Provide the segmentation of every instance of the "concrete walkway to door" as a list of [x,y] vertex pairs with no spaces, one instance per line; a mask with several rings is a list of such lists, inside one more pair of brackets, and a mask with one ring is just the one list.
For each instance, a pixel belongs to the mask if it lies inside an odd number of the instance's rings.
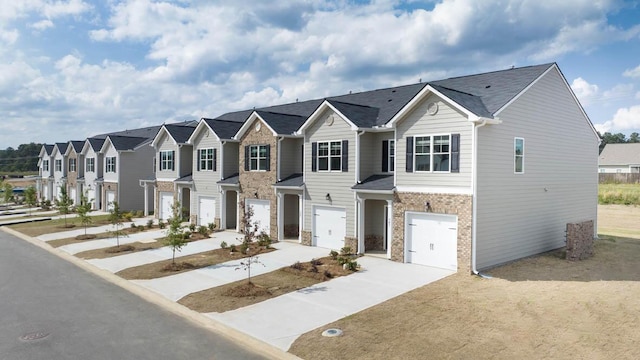
[[205,315],[286,351],[299,336],[307,332],[378,304],[409,291],[454,274],[454,271],[417,265],[399,263],[384,259],[365,256],[358,259],[358,263],[362,266],[362,270],[348,276],[338,278],[239,309],[223,313],[210,313]]

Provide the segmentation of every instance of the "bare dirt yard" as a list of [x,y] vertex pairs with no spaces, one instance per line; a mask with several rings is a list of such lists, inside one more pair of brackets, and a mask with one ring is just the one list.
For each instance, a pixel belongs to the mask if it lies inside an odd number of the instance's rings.
[[[568,262],[562,258],[562,250],[543,254],[486,271],[494,278],[486,279],[465,274],[458,274],[418,289],[303,335],[291,347],[290,352],[305,359],[349,358],[354,359],[640,359],[640,330],[640,238],[602,236],[596,243],[594,257],[580,262]],[[640,215],[635,207],[621,207],[608,205],[599,207],[601,229],[609,229],[631,234],[639,234]],[[323,330],[334,327],[342,329],[344,336],[330,338],[320,336]]]

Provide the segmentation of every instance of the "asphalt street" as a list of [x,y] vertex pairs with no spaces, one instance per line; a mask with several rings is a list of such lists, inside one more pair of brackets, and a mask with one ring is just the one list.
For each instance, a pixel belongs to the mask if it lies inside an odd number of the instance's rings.
[[27,242],[0,231],[0,360],[61,359],[139,359],[261,359],[262,357],[230,341],[162,309]]

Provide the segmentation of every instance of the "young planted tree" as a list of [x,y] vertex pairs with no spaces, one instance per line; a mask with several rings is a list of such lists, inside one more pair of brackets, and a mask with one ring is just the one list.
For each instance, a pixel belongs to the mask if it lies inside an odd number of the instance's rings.
[[244,203],[240,201],[240,206],[244,214],[242,221],[242,231],[243,235],[241,248],[241,252],[247,256],[241,261],[239,266],[234,270],[241,270],[247,271],[248,279],[248,284],[251,284],[251,269],[252,265],[257,264],[265,265],[260,261],[258,256],[252,254],[251,251],[250,244],[255,240],[259,233],[259,221],[253,221],[254,212],[252,206],[245,207]]
[[55,200],[55,204],[59,213],[63,215],[64,219],[64,227],[68,227],[67,223],[67,219],[66,215],[71,212],[71,206],[73,203],[72,199],[69,197],[65,186],[60,186],[60,197]]
[[127,236],[127,234],[119,228],[123,225],[122,222],[123,212],[120,210],[118,202],[114,201],[112,204],[112,208],[109,211],[109,215],[108,219],[111,224],[115,230],[109,232],[111,235],[116,237],[117,247],[119,247],[119,237],[123,236]]
[[172,206],[172,217],[169,221],[169,227],[166,234],[165,244],[171,247],[172,251],[172,265],[175,265],[175,255],[176,251],[181,251],[182,247],[186,246],[187,242],[185,238],[184,229],[182,225],[182,218],[180,202],[175,201]]
[[82,193],[81,195],[80,205],[76,207],[76,212],[80,221],[84,228],[84,232],[85,238],[87,235],[87,228],[92,222],[92,218],[88,214],[91,209],[91,205],[88,201],[87,197]]
[[6,182],[2,185],[3,193],[3,202],[6,204],[12,201],[13,197],[13,187],[10,183]]
[[28,206],[28,216],[31,216],[31,208],[35,207],[37,200],[36,188],[33,186],[29,186],[24,190],[24,194],[25,202]]

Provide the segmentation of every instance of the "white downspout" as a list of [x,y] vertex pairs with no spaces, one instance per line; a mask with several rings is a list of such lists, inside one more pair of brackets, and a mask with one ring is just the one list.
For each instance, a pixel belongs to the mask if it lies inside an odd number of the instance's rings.
[[472,242],[471,269],[473,274],[483,276],[478,271],[476,265],[477,233],[477,173],[478,151],[477,143],[478,133],[478,128],[485,126],[488,120],[483,119],[481,123],[473,123],[472,150],[473,148],[472,167]]
[[278,182],[282,180],[281,173],[281,143],[284,139],[284,136],[279,136],[276,143],[277,147],[276,152],[277,150],[277,172],[276,176]]

